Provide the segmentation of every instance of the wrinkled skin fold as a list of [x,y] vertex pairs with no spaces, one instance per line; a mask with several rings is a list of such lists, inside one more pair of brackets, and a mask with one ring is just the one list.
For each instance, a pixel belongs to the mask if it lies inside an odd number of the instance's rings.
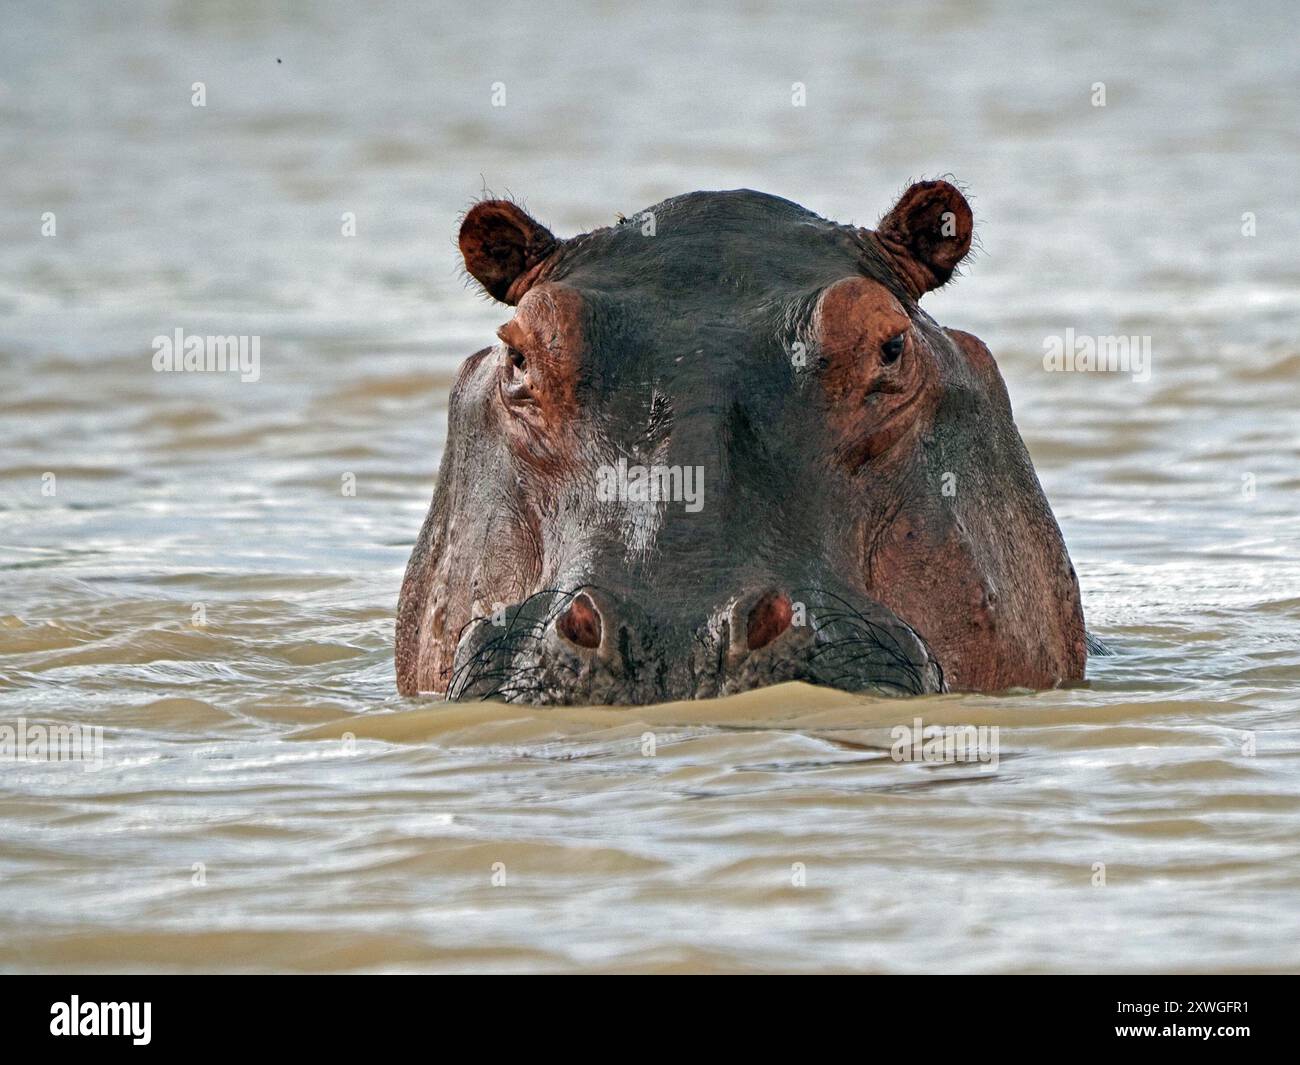
[[919,306],[925,293],[947,282],[970,248],[973,217],[959,189],[939,180],[912,185],[873,231],[832,223],[778,197],[745,190],[676,196],[614,227],[560,240],[513,203],[488,199],[467,212],[459,237],[466,268],[490,296],[514,309],[493,343],[465,360],[451,393],[447,443],[432,504],[411,556],[399,601],[395,661],[400,692],[540,703],[640,703],[723,695],[791,679],[880,695],[1048,687],[1083,678],[1087,651],[1076,573],[1014,423],[1002,378],[989,351],[975,336],[938,326]]

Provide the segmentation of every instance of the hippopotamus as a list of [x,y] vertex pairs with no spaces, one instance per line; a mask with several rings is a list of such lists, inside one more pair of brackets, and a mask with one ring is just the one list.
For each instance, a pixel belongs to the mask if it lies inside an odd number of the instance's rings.
[[1075,570],[1017,428],[998,364],[977,336],[936,324],[919,302],[949,281],[972,247],[972,208],[954,183],[938,180],[912,184],[874,229],[835,223],[780,197],[749,190],[695,192],[671,198],[608,227],[562,240],[511,200],[478,201],[463,217],[458,240],[467,275],[514,314],[458,371],[449,399],[447,441],[430,509],[409,559],[398,606],[395,655],[399,691],[544,704],[633,704],[721,696],[786,680],[891,695],[1052,687],[1084,677],[1088,646]]

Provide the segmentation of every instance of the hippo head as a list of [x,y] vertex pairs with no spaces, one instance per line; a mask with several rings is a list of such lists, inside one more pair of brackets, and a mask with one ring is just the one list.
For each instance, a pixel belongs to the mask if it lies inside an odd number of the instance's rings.
[[874,231],[829,222],[783,199],[749,190],[677,196],[612,227],[560,240],[510,201],[481,201],[465,217],[458,239],[467,270],[491,296],[515,309],[494,343],[466,359],[451,393],[447,444],[432,505],[408,566],[399,604],[396,657],[399,690],[542,703],[639,703],[720,695],[789,679],[881,694],[1042,687],[1082,677],[1087,656],[1075,571],[1014,424],[1004,384],[989,350],[975,336],[938,326],[918,305],[923,294],[947,282],[971,246],[973,215],[957,187],[935,180],[911,186]]

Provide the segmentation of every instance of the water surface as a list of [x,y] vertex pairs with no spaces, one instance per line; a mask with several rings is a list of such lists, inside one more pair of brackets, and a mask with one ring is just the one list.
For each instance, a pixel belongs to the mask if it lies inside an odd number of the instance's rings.
[[[10,970],[1252,970],[1300,967],[1300,424],[1298,394],[1300,57],[1289,4],[1042,7],[988,3],[787,5],[757,1],[711,4],[230,4],[9,5],[0,61],[0,720],[102,726],[104,765],[0,764],[0,967]],[[791,685],[719,701],[627,709],[446,705],[396,696],[390,655],[397,586],[433,486],[452,374],[509,314],[466,290],[453,249],[457,215],[486,188],[515,195],[564,236],[695,188],[759,187],[840,220],[872,225],[910,178],[950,173],[970,188],[982,247],[962,280],[926,301],[941,322],[981,334],[999,358],[1023,433],[1077,565],[1090,627],[1118,651],[1091,663],[1089,684],[1056,692],[886,701]],[[261,336],[261,380],[152,372],[152,337],[175,331]],[[1000,728],[998,769],[891,761],[890,728],[913,720]],[[1043,341],[1065,331],[1151,337],[1152,375],[1045,373]]]

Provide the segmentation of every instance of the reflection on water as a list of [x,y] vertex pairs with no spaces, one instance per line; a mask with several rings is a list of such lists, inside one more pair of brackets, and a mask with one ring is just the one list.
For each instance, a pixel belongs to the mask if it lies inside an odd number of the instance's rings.
[[[146,4],[8,10],[0,57],[0,313],[0,719],[103,727],[104,765],[0,764],[0,966],[10,969],[1206,969],[1294,969],[1300,962],[1300,648],[1300,456],[1296,157],[1300,64],[1287,4],[1252,6],[1253,15],[1112,3],[1020,16],[1010,7],[829,4],[813,17],[776,4],[580,5],[561,18],[527,6],[330,6]],[[1092,663],[1091,684],[1062,692],[890,702],[789,685],[722,701],[624,710],[441,705],[396,697],[390,660],[396,588],[432,488],[451,374],[505,316],[464,290],[451,242],[458,213],[486,186],[518,195],[558,233],[571,234],[690,188],[760,187],[847,222],[873,223],[909,177],[946,172],[970,187],[984,250],[957,285],[926,299],[939,320],[980,333],[999,357],[1023,431],[1079,568],[1090,625],[1120,652]],[[151,371],[151,338],[176,331],[261,336],[261,380]],[[890,730],[919,716],[928,724],[999,726],[998,768],[894,762]],[[1150,336],[1152,376],[1043,372],[1043,342],[1065,333]],[[793,82],[806,83],[807,107],[791,107]]]

